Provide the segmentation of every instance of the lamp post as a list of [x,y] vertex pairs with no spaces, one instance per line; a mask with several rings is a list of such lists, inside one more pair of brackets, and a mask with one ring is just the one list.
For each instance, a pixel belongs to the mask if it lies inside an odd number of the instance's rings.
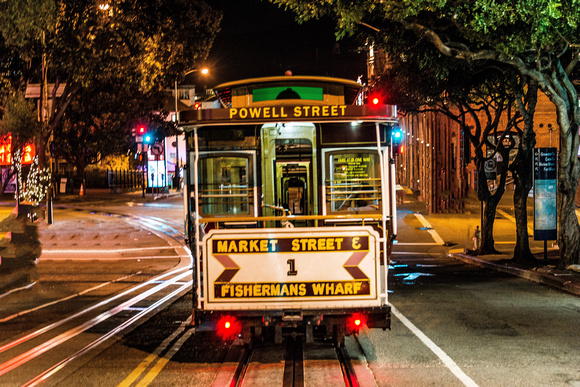
[[[175,122],[177,126],[179,123],[178,98],[178,82],[176,78],[175,83]],[[175,175],[179,177],[179,134],[176,134],[176,142],[175,140],[176,148],[176,154]],[[207,75],[209,73],[209,69],[205,68],[199,69],[194,69],[187,72],[183,75],[184,77],[194,72],[201,72],[203,75]],[[180,178],[177,179],[176,191],[179,192],[180,190]],[[195,104],[196,95],[195,94],[195,85],[194,87],[194,94],[193,92],[194,104]]]

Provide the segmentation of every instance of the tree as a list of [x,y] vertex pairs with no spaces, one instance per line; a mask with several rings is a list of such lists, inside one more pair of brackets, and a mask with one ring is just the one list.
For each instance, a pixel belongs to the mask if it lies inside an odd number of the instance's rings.
[[122,103],[117,103],[117,97],[128,97],[130,91],[113,83],[98,85],[93,82],[90,86],[85,88],[73,98],[67,111],[55,129],[51,149],[54,156],[64,158],[71,166],[75,167],[77,178],[83,178],[85,169],[88,165],[93,164],[110,155],[122,153],[126,149],[127,135],[125,128],[128,120],[127,115],[135,112],[135,102],[132,97]]
[[[21,151],[25,144],[31,142],[35,135],[39,127],[36,112],[36,108],[32,102],[25,99],[22,93],[18,92],[7,97],[4,104],[6,109],[2,112],[0,123],[0,136],[4,137],[11,136],[11,159],[15,160],[16,152]],[[13,168],[8,174],[1,189],[2,194],[7,186],[6,185],[12,177],[17,171]]]
[[[483,214],[482,239],[478,254],[495,254],[499,252],[494,247],[493,228],[497,207],[504,193],[510,157],[510,152],[516,145],[511,130],[517,126],[519,115],[513,112],[513,96],[500,81],[502,77],[487,75],[477,88],[469,89],[466,96],[453,96],[451,100],[461,113],[456,119],[461,122],[464,129],[464,134],[473,146],[475,153],[475,162],[478,174],[478,198],[485,203]],[[486,174],[485,162],[501,159],[505,166],[499,170],[499,183],[494,192],[491,192]],[[508,117],[508,121],[504,128],[499,128],[500,120],[504,114]],[[475,124],[473,129],[467,127],[465,116],[469,116]]]
[[457,2],[442,0],[427,0],[419,2],[411,0],[387,0],[379,2],[368,0],[345,2],[337,0],[324,0],[304,2],[293,0],[270,0],[297,12],[301,21],[328,15],[334,16],[338,21],[339,36],[365,28],[369,28],[378,33],[394,24],[405,30],[412,31],[419,39],[429,42],[442,54],[460,60],[471,61],[490,60],[510,66],[523,78],[535,82],[556,107],[561,143],[558,176],[558,195],[560,267],[580,262],[580,227],[575,212],[574,198],[580,176],[580,164],[578,158],[580,111],[577,92],[571,80],[570,75],[578,63],[580,48],[577,31],[580,20],[580,8],[576,1],[564,2],[557,0],[508,0],[501,2],[486,0],[475,0],[468,2]]
[[[478,181],[477,195],[479,200],[485,203],[483,216],[481,245],[476,254],[493,254],[498,253],[494,245],[493,228],[497,207],[504,194],[510,157],[510,153],[516,146],[514,130],[518,131],[518,126],[521,120],[514,103],[515,95],[506,85],[504,72],[498,69],[485,67],[480,68],[469,66],[454,66],[452,74],[441,84],[445,87],[443,93],[430,99],[430,108],[441,112],[457,122],[474,150]],[[485,163],[500,158],[505,166],[499,170],[499,181],[493,193],[489,186],[485,168]],[[503,117],[507,118],[506,123],[500,129],[500,124]]]
[[[5,0],[0,3],[0,11],[4,15],[0,20],[0,33],[7,46],[14,47],[30,69],[24,72],[27,82],[35,80],[41,84],[41,101],[43,124],[36,137],[41,167],[45,164],[44,157],[48,144],[48,139],[56,130],[68,109],[81,91],[90,90],[92,84],[103,84],[112,80],[121,80],[121,84],[138,91],[138,96],[147,97],[159,94],[190,66],[197,63],[206,56],[219,29],[221,14],[213,10],[204,1],[168,0],[111,0],[105,7],[92,0]],[[49,78],[55,85],[49,98],[48,82]],[[47,100],[52,99],[52,106],[48,105]]]
[[12,47],[6,45],[1,35],[0,36],[0,100],[8,95],[15,90],[21,89],[22,76],[22,72],[25,66],[25,65],[18,55],[17,51]]
[[533,184],[533,172],[530,166],[532,165],[533,151],[535,144],[535,134],[533,128],[533,119],[537,101],[538,91],[538,87],[537,82],[523,77],[513,77],[511,82],[512,88],[516,96],[516,102],[521,116],[523,120],[523,127],[521,131],[516,127],[519,131],[520,143],[517,155],[509,168],[514,179],[514,208],[516,223],[516,245],[514,249],[514,260],[521,263],[534,262],[535,258],[530,250],[529,241],[527,214],[527,205],[528,195]]
[[[404,30],[390,30],[389,35],[389,45],[384,48],[387,53],[388,61],[383,72],[375,79],[375,86],[382,89],[388,103],[396,104],[403,114],[430,111],[440,112],[458,123],[465,137],[473,147],[481,185],[478,190],[478,198],[485,203],[482,228],[482,242],[478,254],[495,253],[493,227],[497,206],[504,192],[510,158],[506,156],[516,145],[516,138],[520,140],[515,161],[521,160],[526,151],[534,146],[526,132],[526,126],[520,128],[523,114],[516,109],[515,100],[526,92],[521,89],[524,84],[512,69],[488,61],[472,62],[458,61],[440,54],[428,42],[418,42],[415,36]],[[516,222],[518,241],[514,250],[514,260],[521,262],[535,262],[529,247],[527,225],[527,193],[532,182],[529,168],[521,161],[518,166],[528,170],[527,174],[519,174],[514,199],[516,210],[520,215]],[[500,169],[498,189],[492,193],[486,184],[484,164],[498,153],[502,155],[504,167]],[[521,108],[527,108],[528,126],[533,142],[533,106],[521,101]],[[498,126],[502,113],[507,117],[507,125],[500,130]],[[509,165],[511,172],[520,172],[514,165]],[[529,183],[525,195],[520,188]],[[490,143],[490,138],[497,139]]]

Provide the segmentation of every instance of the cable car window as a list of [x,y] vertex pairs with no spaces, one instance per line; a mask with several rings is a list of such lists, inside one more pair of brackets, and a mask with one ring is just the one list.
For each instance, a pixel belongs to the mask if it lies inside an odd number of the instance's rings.
[[253,202],[252,197],[252,186],[248,174],[251,170],[249,157],[228,156],[205,157],[200,159],[199,164],[199,186],[200,210],[202,215],[248,215]]
[[[247,125],[249,126],[212,126],[199,128],[198,133],[200,150],[216,150],[239,149],[255,149],[257,146],[257,139],[255,126]],[[189,149],[194,149],[194,135],[188,136],[189,145]]]
[[357,151],[355,152],[334,152],[329,155],[327,159],[327,174],[330,178],[326,182],[326,195],[327,207],[332,212],[352,211],[361,212],[379,212],[381,209],[381,187],[379,158],[377,153]]

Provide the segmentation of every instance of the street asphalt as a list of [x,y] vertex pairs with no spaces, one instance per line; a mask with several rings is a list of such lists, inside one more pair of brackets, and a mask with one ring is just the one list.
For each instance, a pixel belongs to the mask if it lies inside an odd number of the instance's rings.
[[[435,240],[442,241],[441,245],[445,246],[449,257],[474,265],[503,272],[555,288],[579,296],[580,295],[580,266],[562,270],[556,269],[558,254],[557,247],[550,242],[546,260],[544,257],[544,241],[534,241],[530,238],[531,249],[537,259],[537,264],[525,266],[513,262],[511,258],[515,243],[515,228],[512,199],[508,192],[498,207],[498,213],[494,227],[494,236],[496,247],[502,254],[477,256],[473,254],[471,237],[476,225],[480,225],[480,203],[472,196],[464,202],[464,209],[444,214],[428,214],[424,202],[418,200],[409,189],[404,189],[408,193],[398,205],[398,218],[413,214],[419,214],[428,223],[427,228],[432,228],[432,235],[438,235]],[[141,192],[114,194],[104,191],[87,191],[84,196],[60,196],[55,201],[55,206],[79,206],[89,209],[94,205],[116,202],[121,203],[125,202],[142,203],[158,201],[174,195],[182,195],[178,192],[156,195],[147,194],[144,198]],[[8,212],[11,202],[0,203],[0,207]],[[77,228],[80,217],[70,224]],[[45,245],[42,232],[40,232],[41,242]],[[38,228],[50,227],[45,225]],[[127,244],[132,240],[126,239]],[[90,217],[85,218],[90,222]]]

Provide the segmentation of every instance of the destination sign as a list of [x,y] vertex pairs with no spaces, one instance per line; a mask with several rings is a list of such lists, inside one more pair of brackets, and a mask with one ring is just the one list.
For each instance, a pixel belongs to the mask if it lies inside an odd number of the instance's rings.
[[323,106],[296,106],[292,107],[284,106],[269,106],[261,107],[233,108],[229,109],[230,119],[246,119],[248,118],[252,119],[287,118],[300,118],[337,117],[341,117],[345,116],[346,109],[346,105],[325,105]]
[[553,179],[557,179],[557,165],[558,159],[557,148],[534,148],[534,179],[538,180]]
[[397,121],[396,106],[392,105],[292,105],[274,104],[269,106],[253,106],[229,108],[203,109],[184,111],[180,113],[180,124],[187,126],[188,123],[195,124],[201,123],[216,124],[236,122],[255,123],[294,121],[343,121],[372,119],[374,121]]
[[350,302],[376,300],[379,263],[377,245],[378,234],[370,227],[351,227],[306,229],[212,230],[204,238],[205,271],[207,280],[205,287],[208,305],[218,308],[229,303],[244,304],[255,302],[273,305],[294,300],[316,303],[330,301],[337,305]]
[[370,281],[368,279],[356,281],[348,281],[283,283],[238,283],[214,284],[214,298],[221,299],[262,298],[281,297],[317,297],[340,296],[353,296],[370,295]]
[[329,237],[271,238],[267,239],[263,238],[233,239],[215,239],[212,241],[214,253],[234,253],[239,254],[252,253],[291,252],[337,251],[347,251],[368,250],[368,236],[357,236],[355,237]]

